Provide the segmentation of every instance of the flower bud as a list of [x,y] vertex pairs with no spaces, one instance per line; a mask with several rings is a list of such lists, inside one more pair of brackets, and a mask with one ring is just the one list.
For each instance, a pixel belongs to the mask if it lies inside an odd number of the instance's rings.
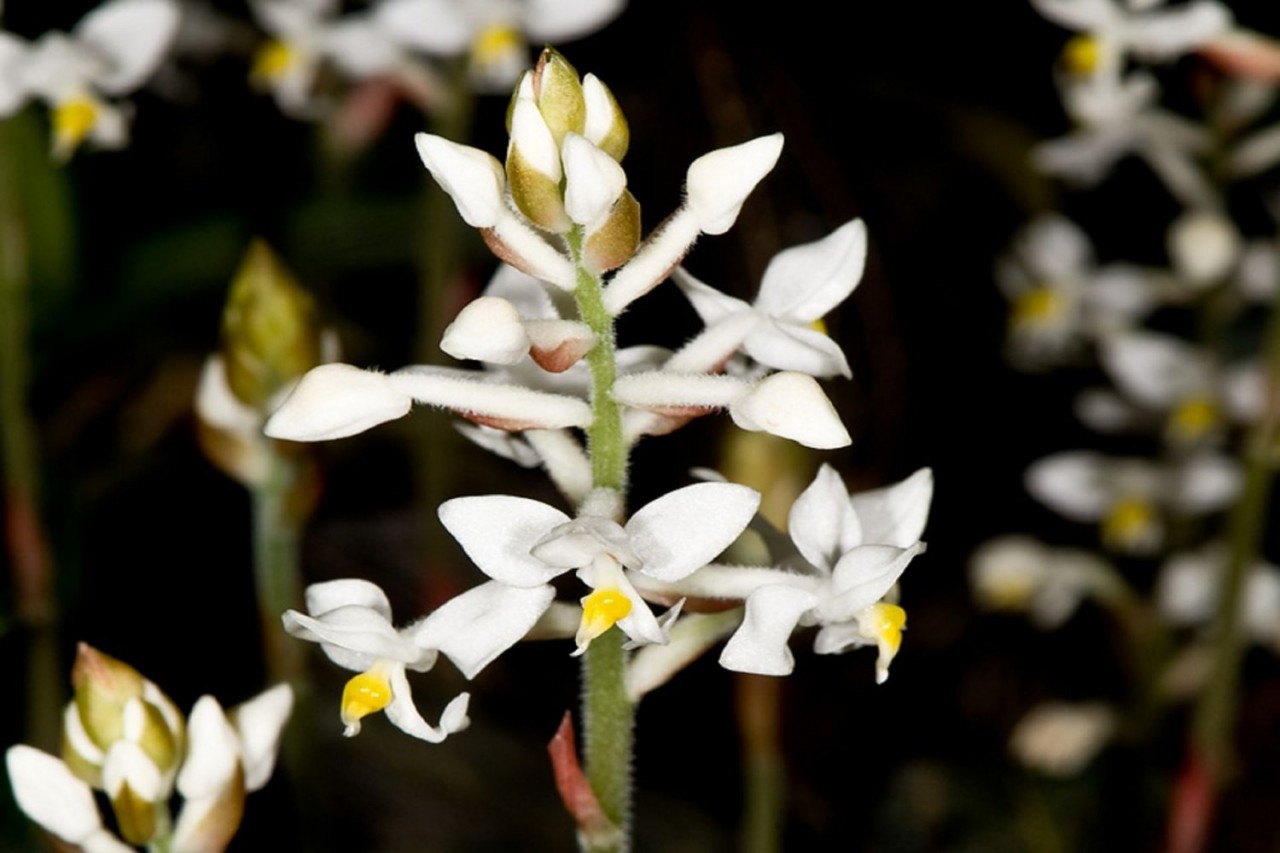
[[444,332],[441,342],[441,349],[452,357],[462,360],[472,359],[495,364],[516,364],[527,354],[530,344],[521,316],[515,306],[505,299],[494,297],[479,297],[465,307]]
[[1173,223],[1168,234],[1168,251],[1176,270],[1190,284],[1198,288],[1213,286],[1230,272],[1241,252],[1241,237],[1234,224],[1219,211],[1192,211],[1185,214]]
[[559,233],[569,230],[570,222],[565,214],[560,185],[562,171],[559,147],[533,100],[518,98],[513,112],[511,137],[506,162],[506,173],[513,200],[520,211],[534,224],[543,229]]
[[547,46],[543,51],[532,74],[531,82],[537,107],[553,137],[557,147],[561,145],[567,132],[582,134],[586,119],[586,105],[583,86],[576,69],[557,51]]
[[583,80],[582,86],[585,102],[586,117],[583,135],[619,162],[623,159],[629,144],[629,126],[622,111],[610,90],[593,74],[588,73]]
[[759,182],[774,166],[781,152],[783,141],[783,134],[775,134],[713,151],[695,160],[688,169],[686,181],[687,203],[697,219],[699,229],[704,233],[713,235],[724,233],[732,226],[746,198]]
[[478,228],[490,228],[497,224],[503,212],[504,175],[501,164],[490,154],[472,147],[458,144],[434,135],[419,133],[414,138],[421,159],[436,181],[452,199],[460,215],[468,225]]
[[624,190],[605,220],[586,234],[582,251],[582,262],[589,271],[598,274],[618,268],[632,258],[640,242],[641,231],[640,206],[632,194]]
[[265,407],[276,392],[320,362],[320,332],[314,302],[283,267],[265,243],[256,240],[249,248],[234,279],[223,316],[223,353],[227,380],[236,397],[247,404],[259,408]]
[[765,431],[816,449],[830,449],[848,446],[851,440],[832,404],[811,376],[794,372],[780,372],[763,379],[750,392],[730,405],[730,416],[739,427],[753,431]]

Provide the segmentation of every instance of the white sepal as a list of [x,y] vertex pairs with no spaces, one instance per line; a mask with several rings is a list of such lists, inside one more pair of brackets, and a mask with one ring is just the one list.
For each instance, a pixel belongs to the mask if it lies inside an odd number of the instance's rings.
[[[73,774],[62,761],[46,753],[25,745],[15,745],[6,751],[6,763],[15,800],[24,813],[43,828],[71,844],[83,844],[103,831],[101,819],[90,787]],[[117,842],[119,850],[128,851],[133,849]]]
[[770,376],[760,382],[747,394],[730,405],[730,415],[739,427],[752,431],[765,431],[816,449],[832,449],[850,445],[851,439],[829,399],[811,376],[795,372],[780,372]]
[[570,132],[565,137],[561,150],[565,180],[564,201],[566,213],[576,224],[590,226],[605,217],[626,188],[627,180],[625,171],[615,160],[582,135]]
[[75,38],[106,62],[105,74],[92,82],[105,94],[119,95],[137,88],[155,71],[176,35],[180,19],[179,7],[170,0],[115,0],[98,7],[83,18],[72,31]]
[[453,200],[459,213],[467,224],[479,228],[490,228],[497,225],[505,209],[503,198],[505,179],[503,167],[493,156],[479,149],[459,144],[435,135],[418,133],[415,140],[420,157],[434,178]]
[[783,136],[779,133],[708,153],[694,161],[688,169],[686,180],[687,205],[694,214],[700,231],[707,234],[720,234],[732,227],[746,198],[764,176],[772,170],[782,150]]
[[742,625],[729,640],[719,659],[720,664],[730,670],[776,676],[787,675],[794,670],[794,658],[787,643],[802,614],[817,605],[819,600],[813,593],[791,586],[765,586],[748,596]]
[[538,501],[503,495],[454,498],[444,503],[437,509],[441,522],[477,566],[493,579],[510,585],[529,588],[547,584],[563,570],[550,566],[530,553],[534,546],[555,527],[571,520],[565,513]]
[[821,240],[787,249],[774,256],[765,271],[755,303],[756,308],[774,317],[803,322],[812,322],[821,318],[843,302],[860,282],[866,258],[867,238],[865,225],[859,218],[840,227]]
[[412,405],[412,396],[394,387],[388,375],[339,363],[318,366],[305,374],[285,401],[266,423],[265,434],[271,437],[299,441],[317,441],[341,438],[359,433],[379,424],[407,415]]
[[188,800],[218,797],[235,780],[239,765],[239,739],[233,727],[227,719],[220,705],[214,697],[206,695],[199,698],[190,713],[188,723],[189,745],[187,756],[177,777],[177,789]]
[[728,547],[745,529],[759,507],[760,495],[746,486],[724,483],[701,483],[684,487],[654,500],[635,513],[625,525],[631,548],[639,559],[638,571],[660,581],[669,582],[679,580],[707,564]]
[[933,495],[934,483],[932,469],[922,468],[900,482],[884,488],[856,493],[850,497],[850,502],[861,523],[863,542],[890,545],[906,549],[920,540],[926,523]]
[[411,629],[414,640],[421,645],[438,649],[450,659],[466,678],[472,679],[494,659],[525,636],[551,604],[555,594],[554,588],[549,585],[528,588],[514,587],[495,581],[490,581],[455,597],[438,608]]
[[477,360],[483,362],[508,365],[518,362],[528,353],[530,342],[518,310],[507,300],[496,297],[482,296],[468,304],[445,330],[441,340],[441,349],[449,355],[460,360]]
[[1210,286],[1220,281],[1234,267],[1242,248],[1242,240],[1238,230],[1228,217],[1216,210],[1193,210],[1184,214],[1171,225],[1168,234],[1168,252],[1175,268],[1188,283],[1198,287]]
[[242,766],[246,791],[251,792],[261,789],[269,780],[273,772],[284,728],[292,711],[294,699],[292,688],[286,683],[280,683],[232,709],[229,716],[239,739]]

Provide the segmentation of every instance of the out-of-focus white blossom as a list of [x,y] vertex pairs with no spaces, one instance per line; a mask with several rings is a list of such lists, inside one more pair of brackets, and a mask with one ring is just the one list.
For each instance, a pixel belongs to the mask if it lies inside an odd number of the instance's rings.
[[1100,702],[1079,703],[1049,702],[1036,707],[1019,721],[1010,738],[1010,749],[1018,760],[1029,768],[1049,775],[1065,777],[1075,775],[1087,766],[1114,735],[1118,722],[1114,709]]
[[1074,549],[1052,547],[1026,536],[1009,535],[990,540],[974,552],[969,561],[970,583],[978,603],[987,609],[1026,612],[1037,626],[1046,630],[1054,629],[1068,620],[1084,600],[1092,594],[1109,595],[1115,586],[1114,571],[1106,562],[1094,554]]

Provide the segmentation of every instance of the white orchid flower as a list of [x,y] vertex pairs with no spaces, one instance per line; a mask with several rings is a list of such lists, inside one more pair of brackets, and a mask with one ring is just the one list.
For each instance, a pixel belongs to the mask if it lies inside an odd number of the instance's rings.
[[1261,414],[1265,394],[1262,370],[1255,361],[1224,367],[1207,352],[1175,337],[1144,331],[1133,331],[1105,338],[1100,351],[1102,363],[1121,394],[1096,389],[1080,399],[1077,411],[1089,425],[1106,432],[1139,427],[1152,421],[1161,422],[1166,440],[1175,447],[1186,449],[1219,439],[1230,423],[1250,423]]
[[1154,106],[1159,92],[1154,78],[1137,71],[1123,78],[1103,77],[1088,81],[1063,80],[1062,84],[1064,107],[1079,129],[1067,136],[1042,143],[1033,151],[1034,162],[1041,170],[1085,186],[1098,183],[1122,157],[1132,153],[1144,159],[1175,197],[1190,207],[1212,207],[1217,200],[1196,159],[1208,150],[1210,138],[1206,128]]
[[470,694],[462,693],[445,707],[439,727],[430,725],[421,716],[413,702],[406,671],[429,672],[438,658],[438,649],[420,646],[413,639],[415,625],[401,631],[392,626],[390,605],[384,592],[373,583],[357,579],[345,579],[310,585],[306,591],[307,615],[291,610],[282,615],[285,630],[293,636],[320,643],[325,654],[337,665],[360,673],[348,681],[342,696],[341,715],[347,737],[357,735],[364,717],[383,709],[393,724],[410,735],[435,743],[468,726],[466,713]]
[[506,93],[529,65],[527,44],[563,43],[583,37],[605,26],[623,10],[626,0],[384,0],[374,10],[382,25],[398,33],[413,48],[434,56],[469,56],[469,67],[472,84],[479,92]]
[[782,565],[763,567],[710,565],[679,582],[645,587],[650,593],[716,599],[746,599],[744,621],[724,648],[719,662],[728,669],[770,675],[787,675],[794,669],[794,658],[786,643],[797,626],[820,625],[814,651],[828,655],[867,644],[878,646],[877,681],[884,682],[901,642],[906,615],[900,606],[882,601],[914,557],[925,549],[920,537],[926,522],[933,489],[932,471],[923,468],[895,485],[850,495],[835,470],[825,464],[791,508],[788,531],[797,553],[786,556]]
[[411,55],[399,32],[385,24],[375,12],[367,11],[340,16],[337,0],[256,0],[250,4],[259,20],[270,35],[270,40],[258,50],[250,76],[256,83],[272,92],[282,110],[289,115],[304,117],[313,112],[312,90],[320,68],[328,62],[350,80],[360,80],[397,71],[411,64]]
[[1032,0],[1032,4],[1046,19],[1080,33],[1069,41],[1063,53],[1067,72],[1082,77],[1097,77],[1120,74],[1125,58],[1130,56],[1149,61],[1170,61],[1225,33],[1231,25],[1232,17],[1226,6],[1213,0],[1203,0],[1167,8],[1162,0]]
[[1119,263],[1097,267],[1087,235],[1071,221],[1061,216],[1044,216],[1030,223],[1018,235],[1009,253],[996,267],[996,280],[1011,306],[1009,329],[1009,358],[1023,369],[1039,369],[1064,361],[1077,353],[1088,339],[1127,327],[1155,306],[1165,285],[1160,273]]
[[975,551],[969,561],[970,583],[979,606],[992,610],[1025,611],[1040,629],[1051,630],[1065,623],[1091,594],[1105,597],[1112,593],[1118,582],[1113,568],[1098,556],[1082,550],[1052,547],[1026,536],[1009,535],[996,538],[984,544]]
[[1144,459],[1113,458],[1089,451],[1068,451],[1046,457],[1032,464],[1025,473],[1025,486],[1032,496],[1056,512],[1072,521],[1100,524],[1103,543],[1114,550],[1144,555],[1158,551],[1164,541],[1164,515],[1198,515],[1227,507],[1239,491],[1241,478],[1237,464],[1223,457],[1202,452],[1164,465]]
[[533,590],[546,590],[546,607],[551,605],[552,579],[572,570],[593,591],[581,600],[583,610],[576,640],[579,654],[596,638],[616,624],[633,644],[666,643],[667,631],[634,587],[637,580],[670,583],[685,578],[715,558],[745,529],[759,504],[759,494],[747,487],[723,483],[701,483],[679,489],[646,504],[623,525],[613,520],[616,515],[616,493],[597,490],[586,502],[577,519],[538,501],[510,496],[458,497],[439,506],[439,519],[480,569],[507,589],[494,595],[527,595]]
[[681,371],[711,371],[740,348],[759,363],[778,370],[794,370],[818,377],[851,376],[849,365],[839,346],[823,332],[822,318],[847,299],[861,279],[866,255],[866,229],[861,220],[853,220],[819,241],[787,249],[775,256],[767,266],[754,304],[750,304],[709,287],[681,268],[672,275],[708,328],[678,352],[666,369]]
[[30,43],[9,33],[0,32],[0,117],[11,115],[31,99],[40,99],[52,108],[53,155],[66,160],[85,140],[103,148],[119,148],[128,143],[128,108],[106,99],[134,92],[158,68],[176,33],[180,17],[177,5],[169,0],[112,0],[89,13],[69,33],[51,32]]

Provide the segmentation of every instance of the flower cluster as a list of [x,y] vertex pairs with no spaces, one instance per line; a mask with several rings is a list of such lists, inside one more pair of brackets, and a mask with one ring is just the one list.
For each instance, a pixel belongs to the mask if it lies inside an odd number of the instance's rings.
[[[1009,356],[1021,369],[1092,368],[1099,381],[1079,393],[1074,413],[1104,441],[1125,447],[1124,455],[1093,448],[1054,452],[1028,466],[1023,483],[1033,498],[1067,520],[1094,526],[1108,556],[1045,544],[1027,536],[1003,536],[980,547],[971,560],[972,585],[979,602],[992,609],[1025,610],[1041,628],[1058,628],[1089,598],[1114,612],[1136,643],[1160,646],[1149,634],[1198,625],[1242,623],[1245,635],[1274,643],[1266,622],[1276,618],[1273,569],[1254,559],[1257,543],[1236,543],[1229,556],[1213,525],[1214,513],[1239,510],[1254,427],[1266,417],[1265,365],[1254,334],[1259,303],[1274,298],[1275,238],[1246,240],[1231,217],[1228,190],[1280,163],[1273,127],[1249,131],[1275,97],[1228,78],[1217,82],[1206,108],[1215,121],[1203,124],[1159,108],[1160,85],[1143,63],[1170,61],[1221,41],[1233,25],[1227,7],[1211,0],[1165,7],[1160,3],[1099,0],[1031,0],[1047,19],[1077,32],[1064,47],[1059,78],[1063,107],[1079,129],[1035,149],[1034,163],[1051,174],[1085,183],[1098,183],[1121,157],[1131,153],[1144,159],[1182,209],[1165,227],[1168,263],[1161,267],[1117,261],[1099,264],[1086,230],[1060,214],[1046,215],[1025,226],[996,275],[1010,303]],[[1080,770],[1117,728],[1117,712],[1102,704],[1054,704],[1032,711],[1013,735],[1013,748],[1027,763],[1051,773]],[[1159,561],[1139,576],[1158,578],[1150,597],[1121,573],[1121,567]],[[1162,661],[1182,695],[1191,692],[1182,656]],[[1218,588],[1242,583],[1239,614],[1226,614]],[[1171,334],[1170,329],[1199,329],[1195,338]],[[1077,744],[1071,751],[1048,747],[1056,741]],[[1147,672],[1141,680],[1149,687],[1163,682]]]
[[[81,643],[72,674],[75,696],[64,714],[62,759],[21,744],[7,749],[6,764],[18,805],[32,820],[70,845],[101,853],[124,853],[138,844],[183,853],[224,849],[238,828],[246,794],[264,787],[271,777],[283,727],[292,708],[292,690],[281,684],[226,712],[213,696],[201,696],[186,719],[158,687],[127,665]],[[93,791],[103,792],[111,805],[115,833],[104,824]],[[183,801],[175,823],[168,803],[176,791]]]
[[[866,253],[866,228],[856,219],[817,241],[782,251],[770,262],[755,301],[748,303],[706,285],[678,266],[699,235],[723,233],[782,152],[782,136],[768,136],[700,156],[687,170],[684,203],[643,239],[638,205],[621,162],[630,142],[629,125],[611,92],[594,74],[581,77],[560,54],[548,48],[515,88],[505,163],[481,150],[425,133],[416,138],[423,163],[504,264],[483,295],[462,309],[442,336],[442,350],[482,368],[411,366],[387,374],[344,364],[321,365],[305,374],[266,425],[267,436],[305,441],[341,438],[408,414],[414,402],[445,408],[469,422],[463,433],[485,448],[525,466],[542,466],[576,510],[567,512],[539,501],[508,495],[459,496],[439,506],[439,519],[489,580],[403,628],[393,627],[385,596],[367,581],[345,580],[310,587],[306,614],[288,612],[284,624],[294,636],[319,642],[333,662],[358,672],[344,692],[341,717],[352,735],[365,715],[384,708],[395,726],[434,742],[466,725],[466,693],[449,703],[438,727],[425,723],[412,706],[405,670],[426,671],[443,653],[469,678],[529,632],[574,637],[574,656],[616,627],[634,649],[633,699],[690,661],[688,638],[705,624],[704,604],[731,614],[733,634],[720,659],[731,670],[781,675],[793,668],[786,641],[799,626],[818,625],[817,652],[832,653],[869,643],[879,648],[878,680],[883,681],[900,641],[906,613],[885,599],[917,553],[933,488],[927,469],[890,488],[850,496],[833,468],[825,465],[791,511],[791,542],[764,567],[713,563],[758,517],[759,493],[723,480],[681,487],[630,513],[626,505],[626,458],[636,441],[673,432],[694,418],[725,408],[739,428],[775,434],[818,449],[845,446],[849,436],[815,377],[849,376],[848,360],[820,324],[858,285]],[[671,275],[706,326],[676,352],[649,345],[616,348],[613,320]],[[553,582],[571,572],[584,588],[575,615],[566,621]]]

